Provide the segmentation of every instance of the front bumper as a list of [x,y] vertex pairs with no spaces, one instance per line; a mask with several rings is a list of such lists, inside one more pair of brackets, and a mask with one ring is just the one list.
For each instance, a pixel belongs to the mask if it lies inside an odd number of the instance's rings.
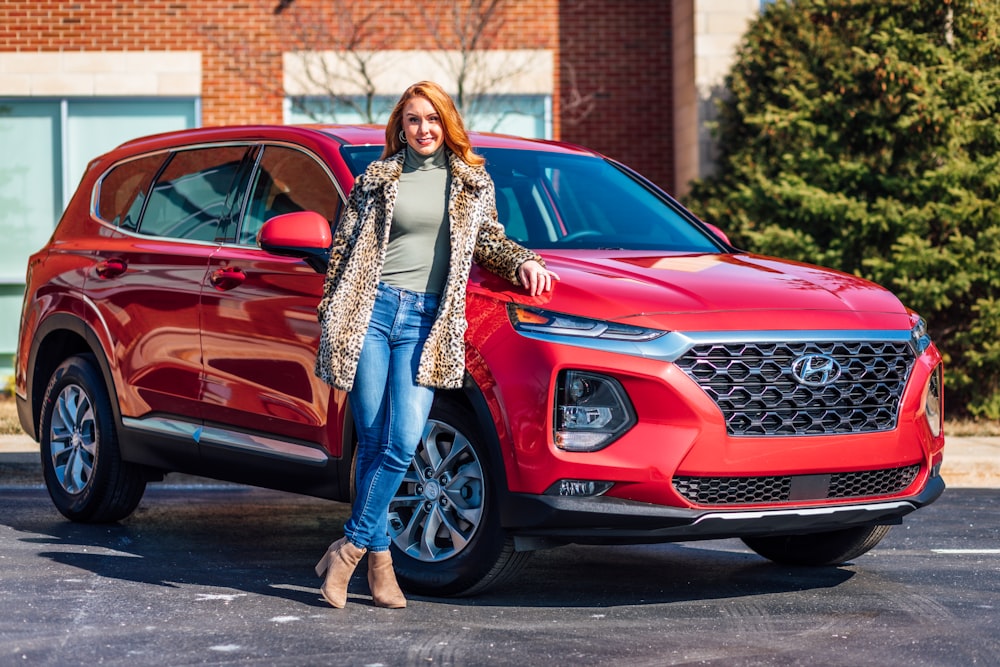
[[936,500],[946,488],[940,475],[931,478],[918,495],[893,500],[821,506],[730,510],[676,508],[606,497],[567,497],[524,494],[510,494],[501,510],[504,528],[514,537],[516,548],[524,551],[570,544],[637,544],[756,536],[822,533],[863,525],[900,523],[905,515]]

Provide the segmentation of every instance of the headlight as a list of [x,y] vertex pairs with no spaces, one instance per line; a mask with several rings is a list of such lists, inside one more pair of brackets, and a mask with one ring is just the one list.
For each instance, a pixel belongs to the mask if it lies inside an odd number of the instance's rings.
[[511,323],[518,332],[622,341],[639,342],[651,340],[664,335],[664,331],[563,314],[516,304],[508,304],[508,313]]
[[911,317],[911,343],[913,347],[918,355],[924,352],[931,345],[931,339],[927,329],[927,323],[923,318],[913,314]]
[[553,438],[556,446],[567,451],[588,452],[599,450],[610,444],[635,424],[636,420],[632,406],[622,386],[616,379],[603,375],[578,371],[561,371],[556,388]]
[[924,403],[927,422],[933,436],[937,437],[941,434],[943,426],[942,381],[942,368],[939,364],[929,377],[925,391]]

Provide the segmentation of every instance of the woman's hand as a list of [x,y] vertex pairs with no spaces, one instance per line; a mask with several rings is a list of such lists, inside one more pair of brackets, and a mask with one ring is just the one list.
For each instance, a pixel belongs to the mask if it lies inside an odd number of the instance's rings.
[[553,272],[546,269],[537,260],[528,260],[521,264],[518,270],[518,277],[523,287],[528,291],[531,296],[537,296],[552,289],[553,281],[559,280],[558,275]]

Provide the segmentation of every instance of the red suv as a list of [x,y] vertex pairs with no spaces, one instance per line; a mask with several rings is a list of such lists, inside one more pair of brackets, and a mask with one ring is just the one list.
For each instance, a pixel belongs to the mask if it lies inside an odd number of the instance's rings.
[[[538,251],[562,279],[551,293],[535,298],[475,266],[468,285],[465,387],[438,393],[422,444],[389,512],[395,559],[402,583],[412,591],[441,595],[479,592],[513,574],[532,550],[571,543],[620,544],[739,537],[754,551],[777,562],[817,565],[842,563],[871,549],[904,515],[935,500],[945,488],[939,473],[943,452],[941,359],[920,318],[886,290],[852,275],[742,252],[648,181],[621,164],[579,147],[483,134],[473,138],[496,184],[500,218],[512,238]],[[58,511],[74,521],[116,521],[134,511],[148,482],[178,471],[348,502],[352,492],[353,425],[344,393],[332,390],[312,374],[319,331],[316,315],[333,226],[355,177],[380,153],[384,130],[367,127],[256,127],[198,129],[134,140],[92,161],[48,245],[30,258],[17,357],[16,390],[21,424],[40,443],[46,484]]]

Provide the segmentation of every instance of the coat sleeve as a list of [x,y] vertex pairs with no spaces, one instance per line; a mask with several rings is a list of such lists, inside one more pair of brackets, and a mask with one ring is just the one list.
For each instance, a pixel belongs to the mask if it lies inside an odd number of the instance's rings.
[[483,210],[473,258],[480,266],[506,279],[516,285],[520,285],[518,270],[525,261],[534,260],[544,265],[542,258],[536,253],[507,238],[503,226],[499,223],[495,197],[495,188],[491,180],[479,193]]

